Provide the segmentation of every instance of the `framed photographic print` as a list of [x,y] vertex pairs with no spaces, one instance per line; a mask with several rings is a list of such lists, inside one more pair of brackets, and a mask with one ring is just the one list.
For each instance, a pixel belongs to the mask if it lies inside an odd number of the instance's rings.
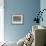
[[12,24],[23,24],[23,15],[12,15]]

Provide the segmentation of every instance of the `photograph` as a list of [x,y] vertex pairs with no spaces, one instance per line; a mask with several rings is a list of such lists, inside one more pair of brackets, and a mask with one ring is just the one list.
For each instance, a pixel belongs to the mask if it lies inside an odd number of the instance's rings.
[[0,46],[46,46],[46,0],[0,0]]

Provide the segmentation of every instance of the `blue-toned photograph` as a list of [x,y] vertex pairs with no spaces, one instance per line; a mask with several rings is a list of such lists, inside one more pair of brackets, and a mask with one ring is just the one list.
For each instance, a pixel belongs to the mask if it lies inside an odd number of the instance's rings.
[[0,0],[0,46],[46,46],[46,0]]

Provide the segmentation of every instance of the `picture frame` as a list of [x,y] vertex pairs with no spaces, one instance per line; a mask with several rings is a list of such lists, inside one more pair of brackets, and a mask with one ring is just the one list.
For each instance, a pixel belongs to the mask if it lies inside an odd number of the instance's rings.
[[23,15],[12,15],[12,24],[23,24]]

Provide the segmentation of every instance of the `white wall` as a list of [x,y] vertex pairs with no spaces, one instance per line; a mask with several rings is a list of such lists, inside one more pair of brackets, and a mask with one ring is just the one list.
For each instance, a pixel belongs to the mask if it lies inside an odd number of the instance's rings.
[[0,42],[4,41],[4,1],[2,0],[0,0]]
[[3,22],[4,19],[4,15],[3,10],[4,9],[0,8],[0,41],[3,41],[4,39],[4,20]]

